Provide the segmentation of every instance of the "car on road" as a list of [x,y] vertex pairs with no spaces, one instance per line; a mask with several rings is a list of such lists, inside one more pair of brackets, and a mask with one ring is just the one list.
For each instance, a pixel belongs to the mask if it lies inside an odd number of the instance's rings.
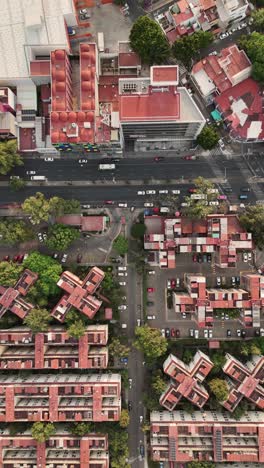
[[186,319],[187,317],[187,316],[185,312],[181,312],[183,313],[181,314],[183,319]]
[[161,333],[162,337],[166,338],[165,337],[165,329],[161,329]]
[[69,254],[64,253],[66,254],[63,254],[61,262],[64,263],[67,261],[68,255]]
[[243,338],[247,337],[246,336],[246,331],[245,330],[241,330],[242,339]]
[[194,333],[194,338],[197,339],[199,338],[199,330],[195,330]]
[[141,196],[146,194],[145,191],[139,191],[138,190],[137,195],[140,195]]
[[146,190],[146,194],[149,195],[155,195],[156,193],[156,191],[151,189],[152,190]]
[[126,272],[118,272],[118,276],[128,276],[128,273]]
[[203,254],[202,257],[202,259],[203,263],[207,263],[207,254]]
[[91,15],[90,17],[90,14],[86,13],[87,14],[80,14],[80,18],[81,20],[85,20],[90,19]]
[[148,287],[147,290],[148,293],[152,293],[155,292],[155,288],[151,287]]
[[132,213],[135,209],[135,207],[133,206],[132,207],[131,205],[130,210]]
[[26,174],[29,175],[35,175],[36,173],[36,171],[26,171]]
[[84,8],[79,10],[79,14],[87,14],[89,12],[88,8]]
[[145,204],[144,202],[144,207],[153,207],[154,206],[153,203],[147,202]]
[[147,315],[147,320],[155,320],[156,318],[156,316],[154,315]]
[[171,281],[169,278],[167,281],[167,289],[171,289],[172,288]]
[[220,34],[219,38],[222,40],[223,39],[229,36],[228,35],[227,33],[223,33],[221,34]]
[[231,337],[232,334],[230,329],[227,329],[226,333],[227,335],[227,337]]
[[77,161],[81,164],[86,164],[88,162],[87,159],[80,159]]
[[132,409],[132,402],[130,401],[128,401],[128,410],[131,411]]
[[221,149],[224,149],[225,147],[224,143],[222,139],[220,139],[219,142],[218,142]]
[[227,196],[222,194],[217,197],[219,201],[220,200],[227,200]]
[[133,384],[132,378],[129,378],[128,381],[130,390],[132,387],[132,382]]
[[261,337],[264,337],[264,328],[260,328],[260,333]]
[[170,329],[168,328],[165,329],[165,334],[166,338],[170,338]]
[[248,261],[251,261],[252,259],[252,253],[250,252],[248,252]]
[[190,337],[194,337],[194,329],[189,329],[189,333]]
[[49,162],[53,162],[54,160],[54,158],[52,157],[48,157],[44,158],[44,161]]
[[219,277],[216,277],[216,284],[217,286],[221,286],[221,277],[217,276]]
[[82,257],[81,253],[80,255],[79,253],[77,256],[77,263],[81,263]]
[[166,189],[161,189],[163,190],[159,190],[158,193],[161,194],[167,194],[170,192]]
[[251,191],[250,187],[241,187],[240,190],[242,192],[250,192]]
[[211,253],[207,253],[207,262],[210,263],[211,263],[212,259],[212,257]]
[[118,203],[118,207],[127,208],[127,203]]
[[137,327],[140,327],[141,325],[141,319],[137,319]]
[[216,201],[211,201],[209,202],[209,206],[218,206],[219,205],[219,201],[215,200]]
[[155,271],[153,270],[151,270],[147,272],[149,273],[147,274],[151,275],[155,275]]
[[260,329],[255,329],[255,332],[254,333],[256,337],[259,337],[260,335]]
[[180,330],[178,329],[176,329],[176,338],[179,338],[180,336]]
[[165,159],[165,157],[159,156],[158,156],[154,158],[154,161],[157,162],[161,161]]
[[209,337],[209,333],[208,329],[205,329],[204,332],[204,338],[208,338]]
[[198,190],[194,187],[192,187],[188,189],[188,192],[191,193],[196,193],[197,191]]
[[211,329],[209,329],[209,338],[212,338],[213,336],[213,330]]
[[[211,56],[216,55],[219,53],[217,51],[213,51],[208,54]],[[208,119],[205,120],[209,120],[209,121],[208,123],[207,121],[208,125],[210,121],[211,124],[210,120]]]
[[44,241],[43,236],[41,232],[39,232],[38,235],[39,242],[43,243],[42,242]]
[[195,155],[188,155],[181,158],[184,160],[195,160],[199,159],[199,157]]
[[145,454],[145,452],[144,445],[141,444],[139,449],[141,457],[144,458]]
[[243,252],[243,261],[246,262],[248,261],[248,253],[247,252]]
[[193,257],[192,258],[193,262],[197,262],[197,254],[193,254]]
[[176,338],[176,332],[175,328],[171,328],[171,336],[172,338]]
[[118,305],[118,310],[121,310],[122,311],[127,309],[127,306],[125,305],[120,305],[119,307]]
[[179,288],[180,286],[180,278],[177,277],[176,279],[176,283],[175,280],[172,280],[172,288],[176,288],[175,287]]
[[115,202],[112,200],[107,200],[103,202],[105,203],[104,204],[110,205],[114,205]]
[[126,271],[127,269],[127,267],[125,266],[118,266],[118,271]]
[[147,306],[154,306],[155,304],[155,303],[151,301],[147,301]]
[[126,282],[124,281],[122,281],[118,283],[120,284],[118,285],[122,286],[126,286]]
[[86,204],[82,204],[81,207],[83,209],[87,209],[91,208],[91,205]]
[[237,332],[237,337],[241,337],[241,330],[239,329],[237,329],[236,334]]
[[173,190],[175,189],[171,190],[171,193],[174,195],[178,195],[182,192],[179,190]]
[[4,256],[2,261],[9,261],[10,260],[10,256],[9,255],[5,255],[7,256]]
[[141,425],[143,421],[143,417],[141,414],[139,420],[139,421]]
[[236,285],[236,278],[235,277],[231,277],[231,281],[233,287],[234,286]]

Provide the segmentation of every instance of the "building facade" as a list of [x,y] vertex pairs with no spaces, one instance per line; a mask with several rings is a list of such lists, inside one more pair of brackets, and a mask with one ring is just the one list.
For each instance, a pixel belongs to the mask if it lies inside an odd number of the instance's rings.
[[30,270],[25,269],[20,277],[14,287],[4,287],[0,285],[0,318],[8,311],[12,312],[23,320],[30,311],[34,307],[31,303],[27,302],[24,298],[27,294],[31,286],[37,281],[38,275]]

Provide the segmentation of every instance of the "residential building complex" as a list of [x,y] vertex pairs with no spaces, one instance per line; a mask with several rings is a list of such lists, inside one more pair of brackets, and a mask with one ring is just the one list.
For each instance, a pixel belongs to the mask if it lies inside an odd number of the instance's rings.
[[198,87],[201,94],[206,101],[207,104],[211,104],[215,97],[250,77],[252,69],[252,64],[243,50],[239,50],[236,44],[233,45],[221,50],[218,55],[209,55],[198,62],[193,66],[191,75],[193,79]]
[[258,274],[251,274],[243,273],[241,276],[241,284],[239,288],[206,288],[206,277],[199,274],[185,274],[185,286],[188,293],[178,292],[173,294],[174,309],[176,313],[192,313],[199,327],[209,327],[213,325],[215,311],[230,309],[239,311],[240,315],[239,319],[244,327],[260,327],[260,315],[264,305],[264,277]]
[[83,281],[79,279],[79,277],[68,271],[63,272],[57,284],[61,288],[66,292],[52,310],[51,315],[61,322],[64,322],[66,315],[73,306],[90,319],[92,319],[101,306],[102,302],[94,296],[96,291],[100,285],[105,275],[104,272],[97,267],[93,267],[89,272]]
[[70,373],[58,374],[55,373],[51,374],[13,375],[0,375],[0,422],[18,422],[26,421],[33,422],[37,421],[68,422],[91,421],[95,422],[110,421],[118,421],[120,416],[121,406],[121,376],[118,374],[68,374]]
[[193,461],[210,461],[218,463],[229,463],[236,462],[240,463],[249,462],[255,462],[264,463],[264,458],[263,442],[264,436],[264,413],[261,412],[249,411],[245,414],[237,421],[227,412],[222,413],[214,411],[196,411],[191,414],[184,411],[153,411],[150,416],[151,428],[151,456],[154,461],[168,461],[171,468],[176,468],[177,463]]
[[149,149],[151,144],[162,145],[162,148],[177,148],[183,145],[187,148],[191,146],[193,142],[202,129],[205,124],[205,119],[202,114],[185,88],[178,85],[179,73],[178,66],[151,66],[150,78],[123,78],[119,80],[119,109],[121,140],[125,148],[132,150],[138,150],[145,151]]
[[24,319],[28,312],[35,306],[25,301],[23,297],[27,296],[28,291],[38,278],[37,274],[27,269],[26,268],[17,282],[13,287],[4,287],[0,285],[0,318],[8,311],[10,311],[19,317],[19,318]]
[[180,359],[171,354],[168,357],[165,361],[163,367],[164,373],[168,374],[171,378],[171,382],[160,397],[160,404],[170,411],[174,409],[182,397],[187,399],[196,406],[197,406],[201,409],[208,399],[209,395],[206,389],[201,384],[201,383],[211,370],[213,365],[209,357],[200,351],[197,352],[189,365],[184,364]]
[[99,325],[95,324],[88,326],[84,335],[77,340],[69,337],[66,331],[59,327],[50,328],[48,332],[32,334],[31,330],[24,327],[17,327],[6,330],[0,330],[0,369],[10,370],[15,369],[97,369],[106,368],[108,363],[108,350],[107,346],[108,338],[108,325]]
[[230,411],[233,412],[242,399],[246,398],[250,403],[255,405],[259,409],[264,410],[264,389],[260,384],[264,384],[264,356],[252,356],[252,359],[245,364],[242,363],[229,354],[226,354],[226,361],[223,367],[223,370],[227,377],[227,382],[229,390],[228,398],[222,403],[225,408]]
[[0,464],[1,468],[54,468],[60,466],[64,468],[109,468],[109,463],[108,440],[107,436],[93,433],[81,438],[73,435],[65,430],[62,424],[56,431],[56,435],[51,436],[48,441],[41,443],[36,442],[32,437],[30,431],[11,436],[7,430],[1,432],[0,437]]
[[213,253],[215,263],[219,268],[235,267],[237,260],[237,252],[244,250],[253,250],[252,234],[244,231],[235,215],[226,215],[214,214],[209,216],[204,220],[193,220],[188,218],[177,216],[171,218],[167,218],[160,216],[145,216],[146,233],[145,235],[144,248],[150,251],[149,256],[149,260],[150,264],[159,266],[162,268],[175,268],[176,264],[176,253]]

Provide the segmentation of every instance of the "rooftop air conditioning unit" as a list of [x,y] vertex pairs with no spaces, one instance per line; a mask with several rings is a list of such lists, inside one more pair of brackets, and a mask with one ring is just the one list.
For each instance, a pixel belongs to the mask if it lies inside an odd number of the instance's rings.
[[77,125],[76,123],[72,123],[71,125],[74,129]]

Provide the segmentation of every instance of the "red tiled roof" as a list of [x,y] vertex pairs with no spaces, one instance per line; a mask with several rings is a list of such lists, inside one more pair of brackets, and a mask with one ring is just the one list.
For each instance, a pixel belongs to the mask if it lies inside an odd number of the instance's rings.
[[[190,9],[186,9],[185,11],[177,14],[174,14],[173,17],[175,25],[178,26],[182,23],[193,17],[193,14]],[[180,3],[179,1],[178,3]]]
[[172,91],[156,93],[151,94],[151,88],[149,94],[133,95],[128,96],[122,95],[119,97],[120,101],[120,120],[124,122],[129,121],[137,121],[160,120],[165,121],[178,120],[180,116],[180,103],[179,94]]
[[141,60],[139,56],[134,52],[128,52],[126,53],[119,53],[119,66],[122,67],[135,67],[141,65]]
[[66,215],[61,217],[57,218],[57,222],[59,223],[77,227],[80,226],[82,231],[87,231],[96,232],[103,231],[105,226],[105,217],[103,216],[88,216],[70,215]]
[[156,67],[157,66],[153,66],[152,71],[153,75],[152,76],[154,82],[165,82],[163,81],[177,82],[178,80],[178,66],[168,66],[170,67],[163,66],[165,67],[160,66]]

